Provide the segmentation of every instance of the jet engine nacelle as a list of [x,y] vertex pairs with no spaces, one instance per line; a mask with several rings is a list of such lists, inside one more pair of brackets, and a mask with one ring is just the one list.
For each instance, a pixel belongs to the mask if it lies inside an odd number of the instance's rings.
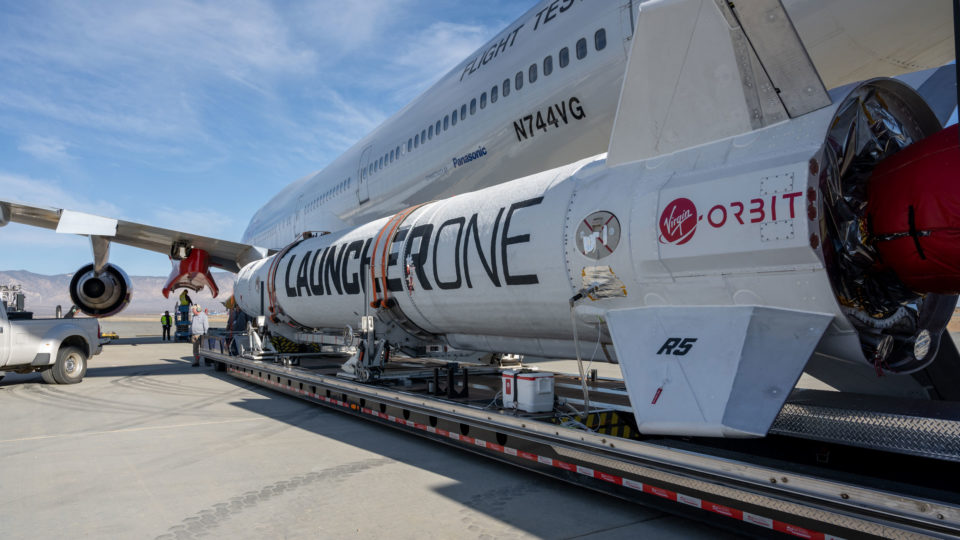
[[77,271],[72,278],[69,289],[72,301],[84,314],[99,318],[106,317],[119,313],[130,303],[132,291],[132,284],[126,273],[118,267],[108,263],[98,274],[95,270],[93,264],[88,264]]

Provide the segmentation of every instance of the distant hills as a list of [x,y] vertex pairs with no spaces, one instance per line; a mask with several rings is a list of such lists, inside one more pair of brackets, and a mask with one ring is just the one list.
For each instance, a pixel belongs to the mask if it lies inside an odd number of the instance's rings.
[[[20,284],[26,296],[26,310],[34,312],[37,317],[52,317],[55,313],[56,306],[60,304],[65,313],[72,305],[68,288],[74,274],[43,275],[21,270],[16,271],[0,271],[0,285]],[[166,281],[167,277],[143,276],[130,276],[133,287],[131,304],[121,313],[125,315],[161,314],[164,310],[172,310],[180,291],[172,292],[169,300],[163,297],[161,290]],[[217,299],[213,299],[207,289],[197,293],[190,291],[190,295],[194,302],[213,312],[224,311],[224,306],[220,303],[227,300],[233,293],[235,275],[227,272],[213,272],[214,279],[221,291]]]

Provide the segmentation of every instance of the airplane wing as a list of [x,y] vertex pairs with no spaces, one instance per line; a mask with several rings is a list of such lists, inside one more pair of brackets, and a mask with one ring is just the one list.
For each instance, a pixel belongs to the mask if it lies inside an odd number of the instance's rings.
[[213,295],[217,296],[218,290],[209,272],[211,266],[235,272],[247,264],[270,255],[272,251],[265,248],[122,220],[63,209],[28,205],[14,201],[0,200],[0,226],[13,222],[54,230],[60,233],[84,235],[91,237],[94,254],[94,271],[99,272],[107,263],[109,243],[113,242],[170,255],[174,267],[164,291],[165,296],[173,289],[184,287],[198,290],[204,286],[209,286]]

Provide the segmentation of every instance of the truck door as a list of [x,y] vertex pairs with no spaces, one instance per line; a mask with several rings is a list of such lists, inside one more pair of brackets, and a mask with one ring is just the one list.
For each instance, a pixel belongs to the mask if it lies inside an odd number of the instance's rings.
[[357,178],[358,180],[357,185],[358,203],[363,204],[369,200],[369,188],[368,184],[369,180],[368,168],[372,151],[372,145],[368,145],[362,151],[358,166]]
[[8,359],[10,352],[11,329],[6,316],[6,310],[1,303],[0,306],[0,366],[4,366]]

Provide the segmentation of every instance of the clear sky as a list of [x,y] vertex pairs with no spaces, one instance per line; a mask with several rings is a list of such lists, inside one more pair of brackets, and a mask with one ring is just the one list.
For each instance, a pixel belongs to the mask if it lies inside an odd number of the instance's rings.
[[[535,0],[444,0],[268,1],[264,0],[62,1],[27,2],[0,0],[0,197],[45,206],[68,208],[237,241],[255,210],[290,181],[321,169],[534,4]],[[92,261],[88,239],[12,224],[0,229],[0,270],[27,270],[44,274],[69,273]],[[165,255],[114,245],[110,258],[132,275],[166,275],[171,267]]]

